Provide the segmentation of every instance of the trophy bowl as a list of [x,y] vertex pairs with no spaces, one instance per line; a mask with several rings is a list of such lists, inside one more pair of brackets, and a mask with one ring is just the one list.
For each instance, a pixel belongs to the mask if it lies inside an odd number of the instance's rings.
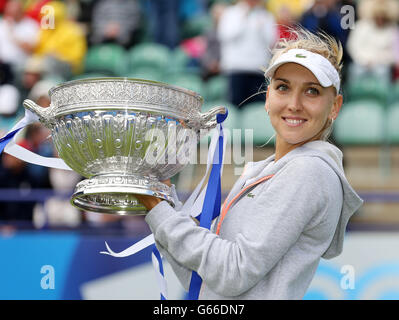
[[163,83],[138,79],[118,78],[97,78],[70,81],[52,88],[49,92],[51,103],[48,108],[42,108],[29,99],[24,101],[24,107],[37,114],[41,123],[51,130],[52,139],[59,156],[68,166],[86,179],[78,183],[71,198],[72,205],[86,211],[123,215],[135,215],[146,214],[146,209],[136,199],[135,194],[156,196],[174,205],[170,187],[161,182],[180,172],[187,164],[188,154],[202,134],[216,126],[216,114],[225,112],[224,107],[216,107],[205,113],[200,112],[203,101],[202,97],[195,92]]

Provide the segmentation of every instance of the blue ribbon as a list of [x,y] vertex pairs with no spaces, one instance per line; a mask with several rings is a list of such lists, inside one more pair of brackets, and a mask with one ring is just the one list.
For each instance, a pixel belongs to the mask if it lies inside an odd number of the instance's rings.
[[1,138],[0,139],[0,154],[1,154],[6,146],[13,138],[22,128],[20,128],[18,129],[8,133],[7,135]]
[[[164,276],[164,271],[163,267],[162,260],[161,256],[158,250],[155,245],[154,243],[152,246],[152,252],[153,252],[155,256],[158,261],[159,267],[159,271],[162,276],[163,278]],[[166,300],[166,299],[162,293],[161,291],[160,295],[160,299],[162,300]]]
[[[221,203],[221,172],[223,157],[223,128],[221,124],[226,118],[228,113],[226,108],[226,114],[217,114],[217,123],[220,124],[220,134],[216,148],[217,152],[215,152],[211,171],[205,196],[204,202],[201,214],[198,217],[200,222],[199,226],[209,229],[213,219],[217,217],[220,213]],[[196,271],[193,270],[188,295],[188,300],[198,300],[200,289],[203,281]]]

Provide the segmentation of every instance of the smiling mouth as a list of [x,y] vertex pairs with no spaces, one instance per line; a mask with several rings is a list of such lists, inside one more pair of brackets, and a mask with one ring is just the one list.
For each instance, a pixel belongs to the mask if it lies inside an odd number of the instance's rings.
[[282,118],[289,126],[294,127],[300,126],[308,120],[304,119],[293,119],[282,117]]

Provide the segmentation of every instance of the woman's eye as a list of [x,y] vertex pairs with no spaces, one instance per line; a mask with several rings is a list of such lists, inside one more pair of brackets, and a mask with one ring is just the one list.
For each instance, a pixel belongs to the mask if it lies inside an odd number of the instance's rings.
[[276,90],[281,91],[286,91],[288,89],[287,85],[283,84],[281,84],[277,86],[276,89]]
[[320,93],[318,89],[311,87],[312,88],[308,88],[306,91],[306,93],[313,95],[318,95]]

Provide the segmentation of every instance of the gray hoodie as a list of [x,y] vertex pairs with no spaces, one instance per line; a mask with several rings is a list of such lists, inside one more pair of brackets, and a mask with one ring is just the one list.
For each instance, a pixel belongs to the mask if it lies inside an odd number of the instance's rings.
[[312,141],[291,151],[274,163],[275,154],[262,161],[248,164],[246,171],[236,182],[227,198],[227,203],[238,194],[248,181],[254,181],[273,173],[273,177],[248,189],[233,203],[222,222],[219,235],[214,234],[218,221],[214,223],[210,231],[200,227],[185,213],[174,209],[165,201],[161,202],[147,214],[146,219],[154,235],[157,247],[168,260],[185,289],[188,290],[191,276],[191,270],[195,270],[203,280],[199,299],[302,299],[311,282],[321,257],[328,259],[338,256],[342,252],[345,230],[349,219],[361,206],[363,202],[349,184],[345,176],[342,164],[342,153],[336,146],[324,141]]

